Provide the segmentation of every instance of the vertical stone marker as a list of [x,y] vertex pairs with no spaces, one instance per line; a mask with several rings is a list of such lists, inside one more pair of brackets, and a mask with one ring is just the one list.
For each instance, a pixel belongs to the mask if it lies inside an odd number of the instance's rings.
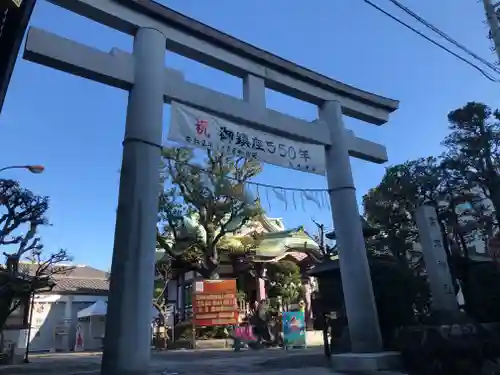
[[420,238],[420,243],[422,248],[422,252],[432,295],[432,308],[434,311],[447,312],[454,314],[458,312],[458,304],[454,290],[453,282],[448,263],[446,251],[444,247],[442,234],[435,207],[428,205],[423,205],[417,209],[415,216]]

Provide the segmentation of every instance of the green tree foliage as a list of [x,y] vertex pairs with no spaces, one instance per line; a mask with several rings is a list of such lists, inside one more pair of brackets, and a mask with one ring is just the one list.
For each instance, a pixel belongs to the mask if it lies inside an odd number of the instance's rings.
[[462,282],[462,290],[466,304],[466,310],[469,315],[480,322],[498,322],[500,319],[500,273],[497,265],[491,262],[479,262],[466,264],[465,259],[459,259],[458,267],[462,268],[468,266],[466,282]]
[[[261,165],[257,161],[208,151],[202,163],[197,162],[194,151],[188,148],[165,148],[163,152],[163,165],[162,172],[164,189],[160,197],[158,246],[172,255],[175,266],[197,271],[206,278],[218,277],[219,249],[231,251],[231,244],[226,242],[226,235],[238,232],[250,220],[262,212],[259,204],[249,194],[244,184],[261,172]],[[196,217],[201,228],[195,232],[186,227],[185,217]],[[251,248],[250,244],[244,244],[244,250]]]
[[[478,283],[487,279],[478,275],[478,266],[471,270],[467,259],[470,243],[481,238],[486,243],[498,226],[500,215],[500,153],[500,112],[480,103],[471,102],[449,113],[448,118],[450,132],[443,141],[444,153],[438,157],[428,157],[410,161],[388,168],[381,182],[364,196],[363,203],[367,221],[381,229],[380,233],[370,244],[370,249],[373,254],[390,254],[399,260],[400,264],[413,266],[418,271],[422,265],[421,258],[408,256],[416,253],[411,251],[418,240],[418,233],[414,219],[415,210],[423,203],[435,205],[449,249],[452,271],[461,279],[466,302],[466,309],[473,311],[486,311],[478,306],[486,302],[485,295],[498,292],[497,288],[493,291],[492,286],[499,283],[491,281],[494,273],[489,272],[490,281],[484,285],[482,293],[478,292]],[[488,303],[488,309],[492,311],[499,306]],[[483,292],[489,288],[488,294]]]
[[424,202],[438,202],[445,189],[443,175],[439,159],[432,157],[420,159],[389,167],[380,183],[363,197],[364,212],[368,223],[378,227],[381,231],[371,243],[374,253],[392,254],[399,261],[405,263],[407,259],[407,254],[412,248],[418,237],[418,233],[413,218],[415,209]]
[[485,104],[474,102],[469,102],[463,107],[453,111],[448,114],[450,134],[443,141],[446,151],[447,166],[449,170],[464,177],[472,185],[480,189],[485,198],[490,199],[493,205],[496,224],[500,223],[500,112],[492,109]]
[[162,326],[166,326],[166,320],[168,313],[168,284],[172,277],[172,270],[173,258],[169,254],[165,254],[161,259],[156,262],[155,269],[155,278],[153,296],[153,306],[158,312],[158,317]]
[[[380,183],[362,198],[367,221],[381,229],[380,233],[370,244],[375,253],[390,253],[402,262],[406,262],[408,253],[413,249],[413,244],[418,242],[418,233],[414,219],[415,210],[424,203],[435,206],[444,225],[443,229],[454,249],[462,254],[467,253],[468,245],[479,236],[487,237],[493,230],[492,212],[486,207],[484,197],[490,197],[491,194],[482,195],[485,187],[477,185],[480,180],[477,176],[472,178],[470,172],[465,172],[459,163],[457,154],[451,150],[450,135],[443,144],[450,146],[447,152],[443,156],[422,158],[389,167]],[[465,202],[469,203],[467,209],[457,209]]]
[[403,326],[410,324],[415,323],[419,317],[427,313],[429,301],[430,293],[428,286],[424,279],[413,274],[410,269],[403,267],[393,258],[388,258],[383,256],[370,259],[371,273],[380,326],[385,344],[389,350],[394,348],[391,348],[395,330]]
[[299,266],[292,261],[286,260],[282,260],[278,262],[268,264],[267,269],[268,269],[267,274],[270,288],[268,294],[270,298],[281,297],[284,306],[289,306],[290,304],[297,303],[300,297],[301,291],[301,274]]

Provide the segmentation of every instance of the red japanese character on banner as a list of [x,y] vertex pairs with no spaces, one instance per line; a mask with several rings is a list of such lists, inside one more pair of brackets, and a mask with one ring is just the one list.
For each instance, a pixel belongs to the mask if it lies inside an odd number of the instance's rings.
[[208,122],[207,120],[197,119],[195,126],[196,127],[196,131],[198,135],[203,135],[208,136],[207,131],[208,126]]

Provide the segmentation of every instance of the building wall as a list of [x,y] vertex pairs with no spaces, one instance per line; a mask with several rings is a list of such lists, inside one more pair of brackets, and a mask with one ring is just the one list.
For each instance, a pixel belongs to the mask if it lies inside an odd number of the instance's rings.
[[178,290],[178,283],[177,279],[173,279],[168,282],[167,289],[167,295],[168,305],[171,306],[171,313],[166,316],[166,322],[167,326],[174,326],[175,316],[179,311],[180,303],[177,296]]
[[168,286],[168,301],[175,306],[175,312],[182,321],[190,317],[192,310],[191,298],[192,294],[192,283],[195,278],[202,276],[197,273],[192,271],[190,271],[183,274],[179,274],[176,278],[169,281]]
[[[469,254],[470,258],[474,260],[486,260],[490,258],[488,250],[487,245],[488,238],[478,238],[468,244]],[[456,206],[456,212],[460,215],[467,210],[470,209],[470,203],[464,203]],[[485,207],[486,209],[492,212],[493,210],[493,205],[489,199],[485,199],[481,202]],[[472,216],[464,215],[460,217],[460,223],[463,225],[469,221],[475,220]]]
[[[107,296],[77,295],[42,294],[35,296],[35,300],[31,322],[30,343],[30,351],[44,351],[55,350],[66,351],[73,350],[75,343],[76,327],[79,323],[77,313],[81,310],[100,300],[107,301]],[[90,349],[92,343],[88,342]]]

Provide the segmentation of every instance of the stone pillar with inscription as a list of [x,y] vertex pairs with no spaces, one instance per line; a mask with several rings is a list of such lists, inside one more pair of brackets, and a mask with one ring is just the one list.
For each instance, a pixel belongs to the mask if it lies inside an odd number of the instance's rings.
[[436,210],[433,206],[427,205],[423,205],[416,210],[416,222],[418,227],[422,252],[432,295],[432,310],[436,312],[443,312],[456,314],[459,310],[457,301],[453,286],[453,282],[448,263],[446,251],[444,247],[442,232],[439,224]]

